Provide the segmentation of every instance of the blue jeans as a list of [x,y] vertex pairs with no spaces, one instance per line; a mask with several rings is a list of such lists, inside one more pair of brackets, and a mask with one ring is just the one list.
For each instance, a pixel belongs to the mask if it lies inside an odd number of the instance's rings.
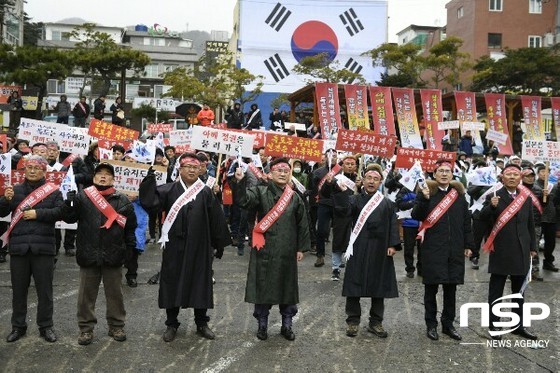
[[333,214],[333,207],[327,205],[319,204],[317,210],[317,256],[325,256],[325,242],[329,236]]

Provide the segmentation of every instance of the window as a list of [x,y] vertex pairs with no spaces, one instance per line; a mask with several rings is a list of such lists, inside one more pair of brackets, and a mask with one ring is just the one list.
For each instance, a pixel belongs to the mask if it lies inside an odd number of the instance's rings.
[[148,78],[159,78],[159,65],[157,64],[150,64],[145,67],[145,71],[147,79]]
[[463,17],[464,15],[464,9],[465,8],[461,7],[457,9],[457,18],[459,19]]
[[52,34],[52,40],[54,41],[69,40],[69,34],[66,32],[59,31],[53,30],[51,34]]
[[488,36],[488,48],[499,49],[503,48],[502,47],[502,34],[500,33],[489,33]]
[[528,47],[533,48],[538,48],[542,47],[542,38],[543,37],[539,36],[530,35],[528,38]]
[[65,81],[59,81],[54,79],[50,79],[47,83],[47,91],[50,95],[51,93],[55,94],[61,94],[65,93]]
[[164,72],[170,72],[174,70],[180,66],[177,64],[164,64]]
[[159,46],[165,46],[165,40],[164,38],[160,38],[144,37],[143,43],[144,45]]
[[138,96],[139,86],[140,85],[134,84],[127,84],[126,87],[126,96],[127,100],[130,100]]
[[489,11],[502,11],[503,9],[502,4],[502,0],[489,0]]
[[529,13],[536,14],[542,14],[542,0],[529,0]]

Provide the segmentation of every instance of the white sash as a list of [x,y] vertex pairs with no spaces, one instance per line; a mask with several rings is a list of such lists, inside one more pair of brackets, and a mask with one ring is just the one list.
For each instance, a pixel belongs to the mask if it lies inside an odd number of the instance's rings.
[[255,117],[260,111],[260,109],[256,109],[258,110],[255,110],[249,119],[247,123],[248,125],[252,124],[252,122]]
[[179,212],[183,206],[192,201],[196,198],[199,193],[203,190],[206,185],[199,179],[192,185],[188,189],[180,177],[179,180],[185,191],[174,203],[168,212],[162,227],[161,237],[158,243],[161,243],[161,248],[164,249],[166,244],[169,240],[168,235],[171,228]]
[[367,220],[371,214],[379,205],[383,201],[384,197],[382,193],[377,191],[370,199],[361,211],[352,231],[350,237],[349,243],[345,253],[344,252],[344,257],[347,261],[353,254],[353,245],[365,224]]
[[298,180],[297,180],[295,176],[292,176],[292,181],[297,190],[302,194],[304,194],[306,190],[305,186]]

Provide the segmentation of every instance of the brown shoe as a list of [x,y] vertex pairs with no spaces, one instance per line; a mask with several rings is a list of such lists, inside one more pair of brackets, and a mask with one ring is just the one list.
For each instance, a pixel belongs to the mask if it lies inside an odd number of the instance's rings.
[[125,331],[121,328],[111,328],[108,333],[109,336],[113,337],[114,340],[121,342],[126,340],[127,338]]
[[359,329],[359,325],[355,324],[348,324],[347,327],[346,331],[346,335],[350,337],[354,337],[357,336]]
[[91,332],[81,332],[79,337],[78,338],[78,344],[81,345],[88,345],[92,343],[93,339],[93,333]]
[[324,256],[319,256],[318,254],[316,261],[314,265],[316,267],[320,267],[324,266],[325,262],[324,264]]

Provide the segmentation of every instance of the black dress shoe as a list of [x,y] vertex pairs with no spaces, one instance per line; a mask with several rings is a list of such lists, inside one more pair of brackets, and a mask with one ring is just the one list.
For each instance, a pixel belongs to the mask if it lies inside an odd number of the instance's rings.
[[137,280],[133,278],[129,278],[128,280],[127,278],[127,285],[132,288],[134,288],[138,286],[137,281]]
[[10,343],[10,342],[14,342],[16,341],[26,334],[26,331],[21,329],[13,329],[9,335],[7,336],[6,341]]
[[267,327],[259,327],[258,330],[257,334],[257,338],[260,340],[267,340],[268,336],[267,331]]
[[163,340],[166,342],[170,342],[174,340],[176,336],[177,332],[177,328],[176,327],[168,326],[166,330],[163,335]]
[[295,333],[293,332],[291,327],[282,326],[281,329],[281,333],[287,340],[291,341],[295,340]]
[[559,272],[559,268],[557,267],[552,263],[545,263],[547,262],[543,263],[543,270],[545,270],[555,272]]
[[538,337],[530,332],[525,328],[520,326],[515,330],[511,333],[517,335],[518,335],[531,340],[537,340],[538,338]]
[[47,328],[40,331],[40,335],[45,341],[50,342],[52,343],[57,341],[57,337],[52,328]]
[[456,340],[462,340],[462,338],[460,335],[453,326],[449,326],[451,327],[443,327],[442,329],[442,333],[447,335],[453,339]]
[[215,340],[215,335],[210,328],[206,325],[204,326],[198,326],[197,329],[197,334],[198,334],[207,339],[213,340],[214,338]]
[[428,328],[427,331],[427,336],[432,340],[438,340],[439,338],[439,337],[436,326],[432,328]]

